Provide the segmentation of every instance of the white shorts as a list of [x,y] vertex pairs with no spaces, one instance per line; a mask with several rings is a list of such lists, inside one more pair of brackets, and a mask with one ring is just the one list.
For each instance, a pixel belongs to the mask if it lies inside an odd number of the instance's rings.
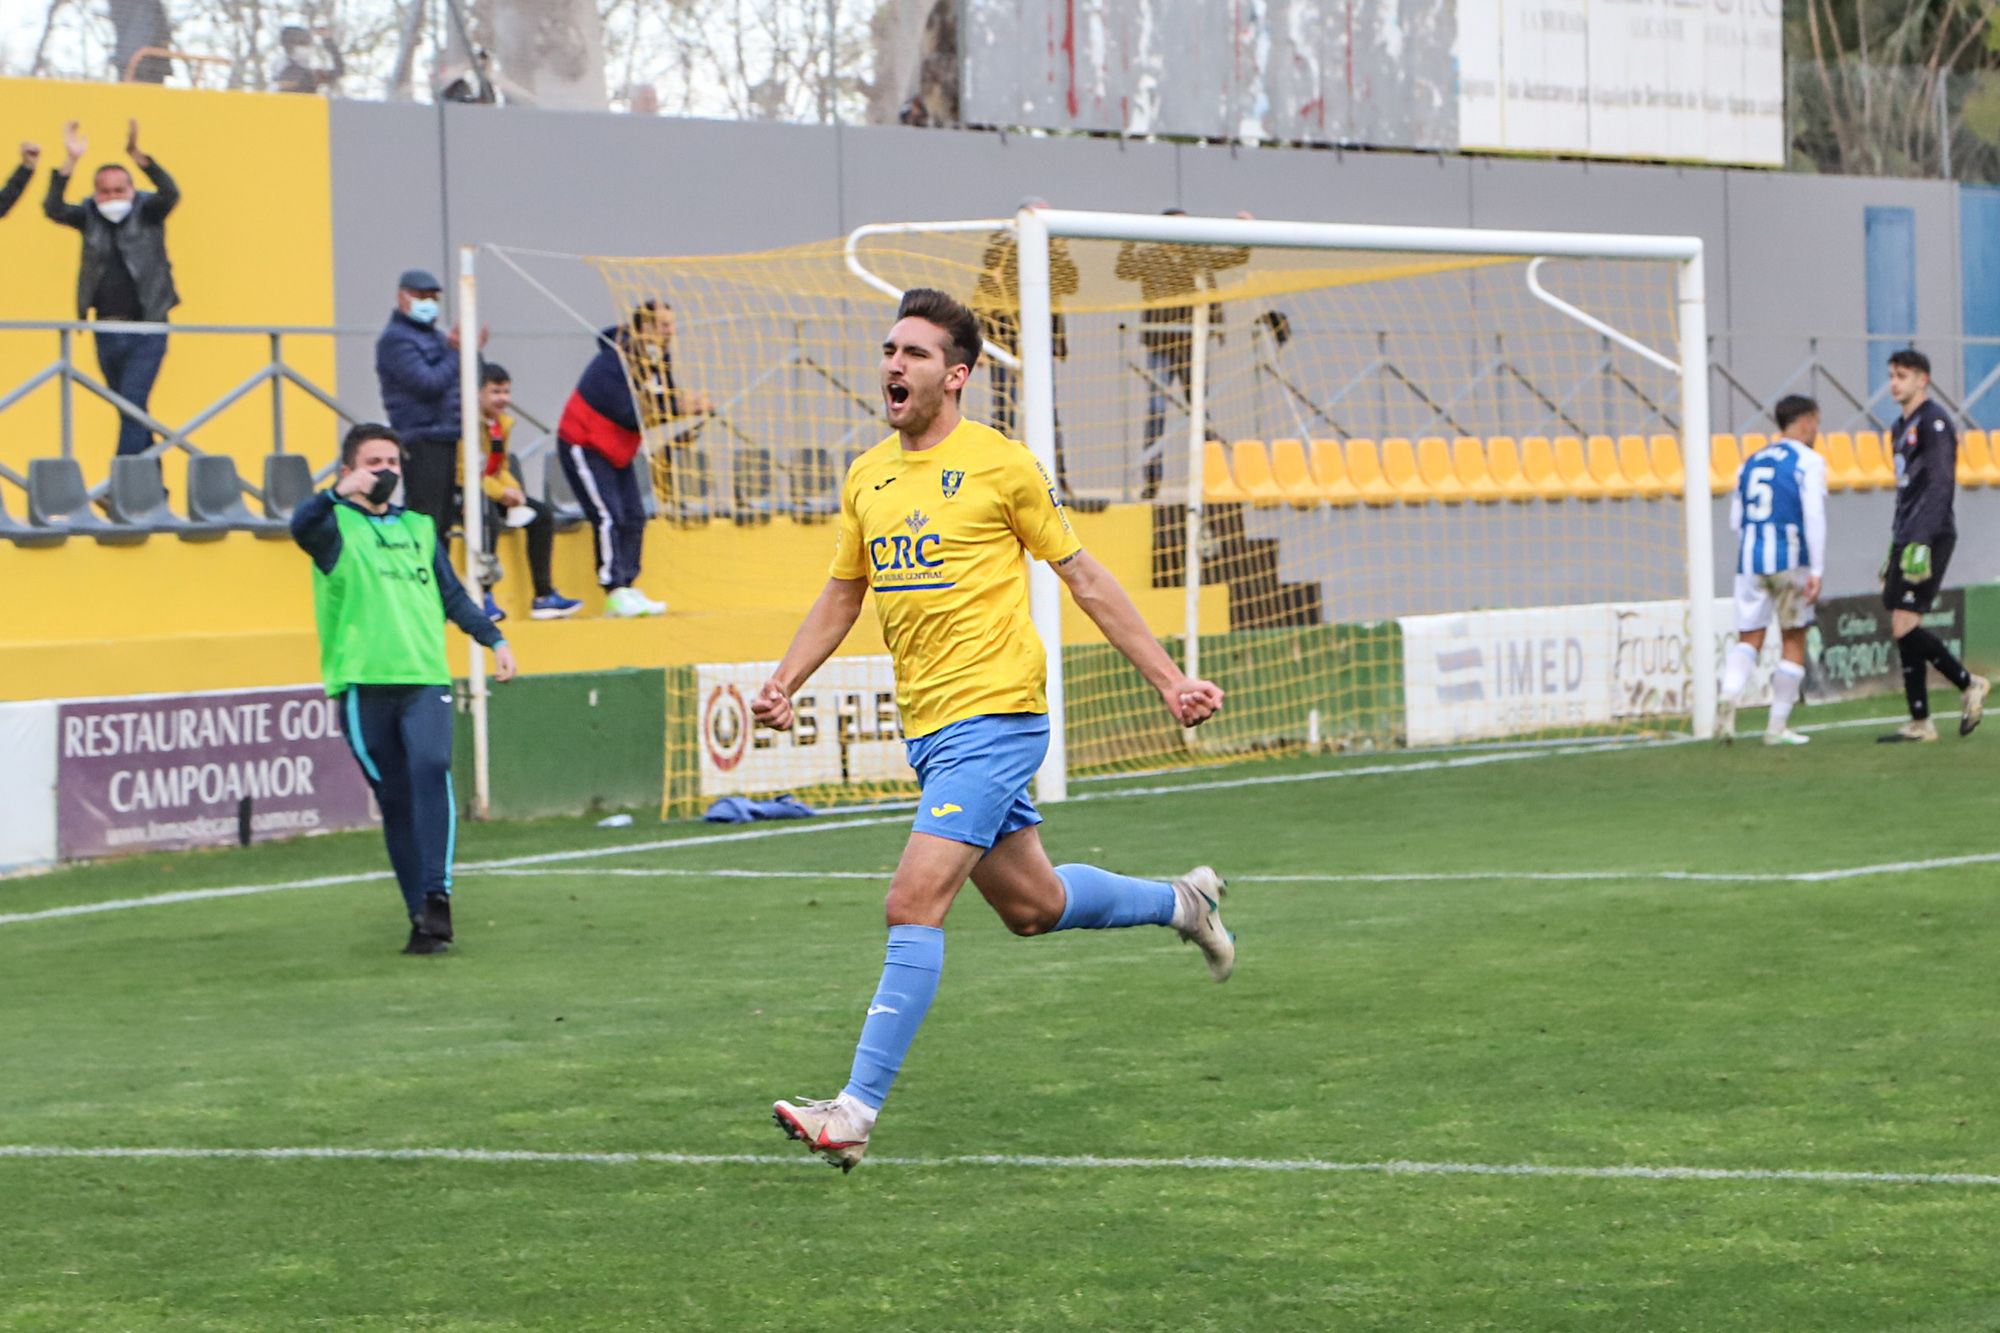
[[1803,566],[1771,574],[1740,574],[1735,575],[1734,598],[1738,633],[1767,629],[1775,616],[1780,630],[1804,628],[1814,622],[1814,604],[1805,598],[1805,587],[1811,571]]

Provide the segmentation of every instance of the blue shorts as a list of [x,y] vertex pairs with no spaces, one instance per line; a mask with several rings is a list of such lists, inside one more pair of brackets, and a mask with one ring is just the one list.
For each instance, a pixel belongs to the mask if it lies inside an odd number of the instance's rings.
[[1028,787],[1047,752],[1050,724],[1046,714],[1021,713],[979,716],[956,722],[928,735],[905,742],[908,758],[923,786],[913,830],[987,849],[1005,836],[1043,821],[1028,795]]

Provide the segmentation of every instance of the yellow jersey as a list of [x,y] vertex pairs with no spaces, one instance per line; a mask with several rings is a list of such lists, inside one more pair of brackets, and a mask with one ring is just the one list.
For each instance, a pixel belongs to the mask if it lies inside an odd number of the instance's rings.
[[927,450],[907,451],[894,434],[855,460],[845,478],[831,577],[869,580],[883,634],[892,654],[905,737],[919,737],[980,714],[1047,713],[1045,651],[1031,620],[1024,551],[1048,563],[1067,559],[1082,549],[1047,476],[1026,447],[981,424],[964,419],[943,441]]

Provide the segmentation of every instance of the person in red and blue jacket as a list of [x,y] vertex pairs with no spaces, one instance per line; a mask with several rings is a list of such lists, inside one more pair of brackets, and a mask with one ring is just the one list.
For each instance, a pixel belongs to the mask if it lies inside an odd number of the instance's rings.
[[597,350],[566,404],[556,430],[561,467],[589,522],[595,544],[598,580],[607,593],[606,612],[615,617],[659,615],[667,608],[633,586],[640,572],[646,516],[636,460],[643,441],[636,382],[649,418],[664,419],[709,410],[705,397],[677,389],[671,370],[672,309],[665,301],[648,300],[635,309],[628,323],[600,331]]

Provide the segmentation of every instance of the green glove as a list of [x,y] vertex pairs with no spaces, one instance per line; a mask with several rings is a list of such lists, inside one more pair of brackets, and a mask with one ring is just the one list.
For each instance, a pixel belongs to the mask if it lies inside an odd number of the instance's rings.
[[1910,543],[1904,547],[1901,558],[1901,568],[1906,581],[1920,583],[1929,579],[1931,572],[1931,548],[1928,544],[1918,543]]

